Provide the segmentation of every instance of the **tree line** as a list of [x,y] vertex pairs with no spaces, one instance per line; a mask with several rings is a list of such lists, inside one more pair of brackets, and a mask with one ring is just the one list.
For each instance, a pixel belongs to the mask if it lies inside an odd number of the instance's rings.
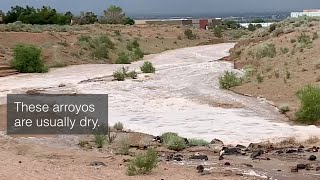
[[66,25],[71,23],[74,24],[78,24],[82,25],[87,24],[92,24],[97,22],[105,24],[128,24],[132,25],[135,23],[134,20],[127,16],[126,15],[121,7],[111,5],[108,9],[104,11],[104,15],[99,17],[95,13],[91,12],[81,12],[80,15],[76,16],[69,11],[65,13],[60,13],[55,9],[48,6],[44,6],[40,8],[35,8],[31,6],[22,7],[18,6],[11,7],[11,9],[6,13],[0,12],[4,24],[13,23],[19,21],[26,24],[38,24],[42,25],[47,24],[51,24]]

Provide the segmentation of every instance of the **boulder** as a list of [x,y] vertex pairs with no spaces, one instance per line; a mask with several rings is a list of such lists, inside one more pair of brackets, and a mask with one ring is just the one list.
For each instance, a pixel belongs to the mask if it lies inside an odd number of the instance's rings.
[[307,159],[311,161],[315,161],[317,158],[317,157],[313,155],[309,155],[311,156]]
[[207,161],[208,160],[208,156],[206,155],[196,154],[191,156],[190,155],[189,159],[196,160],[203,160]]
[[306,169],[307,165],[305,164],[297,164],[297,169]]
[[214,139],[209,143],[214,144],[218,144],[223,145],[224,144],[221,140],[217,139]]
[[258,151],[254,151],[251,155],[250,157],[253,159],[254,159],[263,154],[265,152],[262,150],[256,150]]
[[204,166],[203,165],[199,165],[195,168],[198,170],[198,173],[203,173],[204,169]]

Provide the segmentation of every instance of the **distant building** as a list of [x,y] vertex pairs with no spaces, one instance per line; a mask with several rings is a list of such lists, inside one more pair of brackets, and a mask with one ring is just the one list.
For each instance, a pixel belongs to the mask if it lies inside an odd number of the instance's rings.
[[296,18],[302,16],[318,17],[320,17],[320,9],[311,9],[307,10],[303,10],[303,12],[291,12],[291,17]]
[[[193,27],[199,29],[205,29],[209,26],[216,26],[220,24],[221,24],[222,21],[221,18],[209,19],[199,19],[181,18],[174,18],[170,19],[166,19],[158,20],[160,19],[150,20],[144,20],[145,24],[153,25],[151,24],[158,25],[175,25],[188,26]],[[138,24],[142,24],[142,22]]]
[[275,24],[271,22],[269,23],[240,23],[241,26],[247,28],[249,27],[249,24],[256,25],[261,24],[263,28],[264,27],[268,27],[272,24]]

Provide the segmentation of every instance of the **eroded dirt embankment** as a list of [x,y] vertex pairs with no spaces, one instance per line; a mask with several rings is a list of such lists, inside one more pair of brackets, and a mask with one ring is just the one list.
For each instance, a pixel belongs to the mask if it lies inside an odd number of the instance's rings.
[[[218,138],[229,144],[257,142],[269,139],[277,139],[291,136],[305,138],[312,136],[320,135],[319,129],[314,126],[292,126],[286,123],[284,117],[278,113],[276,109],[261,99],[246,97],[224,90],[219,89],[218,77],[226,70],[233,70],[233,64],[217,60],[228,55],[229,50],[235,44],[227,43],[221,44],[204,46],[181,49],[150,56],[148,60],[154,63],[157,70],[156,74],[144,75],[140,74],[138,80],[127,80],[123,82],[111,81],[111,74],[122,65],[99,64],[70,66],[65,68],[55,69],[46,74],[23,74],[0,79],[0,91],[1,103],[5,104],[5,96],[9,93],[23,93],[31,89],[39,89],[49,93],[109,93],[109,119],[111,124],[121,120],[128,128],[137,131],[157,135],[164,132],[171,131],[176,132],[188,138],[202,138],[208,140]],[[139,71],[139,66],[144,62],[136,62],[128,66]],[[59,88],[59,84],[67,85]]]

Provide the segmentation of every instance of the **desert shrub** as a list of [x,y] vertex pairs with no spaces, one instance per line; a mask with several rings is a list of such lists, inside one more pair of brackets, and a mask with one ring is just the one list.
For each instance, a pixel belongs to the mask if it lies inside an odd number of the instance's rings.
[[261,74],[257,74],[256,79],[258,83],[262,83],[264,79],[264,78]]
[[123,130],[123,123],[119,122],[118,122],[114,124],[113,128],[119,131]]
[[177,135],[179,134],[171,132],[167,132],[165,133],[164,133],[160,136],[163,141],[163,143],[167,143],[171,138],[171,137],[175,136],[179,136]]
[[295,43],[296,41],[296,39],[290,39],[291,44],[292,43]]
[[98,148],[102,148],[106,142],[106,136],[103,134],[95,134],[94,137],[95,138],[94,141],[97,147]]
[[278,28],[272,32],[272,35],[275,37],[277,37],[284,33],[284,30],[282,28]]
[[41,58],[41,49],[33,45],[23,44],[19,44],[14,47],[13,52],[13,60],[11,61],[11,65],[15,70],[16,68],[19,72],[26,73],[41,73],[46,72],[49,70],[48,69],[44,64]]
[[216,37],[221,38],[223,35],[223,30],[222,29],[218,27],[214,27],[213,32]]
[[135,48],[133,52],[133,57],[132,58],[133,60],[137,60],[143,58],[144,56],[144,52],[139,48]]
[[109,58],[109,49],[114,49],[115,45],[110,39],[107,35],[102,35],[97,37],[96,37],[90,40],[89,43],[89,44],[92,49],[91,56],[97,59]]
[[314,32],[312,38],[312,40],[315,40],[319,38],[319,36],[318,32]]
[[187,147],[185,146],[187,146],[184,138],[177,136],[170,136],[170,137],[166,143],[165,144],[166,148],[170,149],[168,150],[181,151]]
[[292,27],[288,27],[283,29],[283,33],[288,34],[294,32],[294,29]]
[[300,122],[315,123],[320,120],[320,87],[318,86],[313,86],[309,85],[301,89],[297,92],[297,95],[301,103],[301,105],[299,111],[297,112],[296,113],[297,120],[302,121]]
[[219,82],[220,88],[225,89],[230,89],[232,87],[238,86],[242,84],[242,78],[237,77],[237,74],[231,71],[225,71],[224,75],[220,77],[219,78]]
[[135,49],[140,47],[140,45],[137,39],[133,40],[135,41],[129,42],[128,42],[127,46],[127,50],[132,51]]
[[136,71],[131,71],[127,73],[127,77],[129,77],[133,79],[135,79],[139,76],[138,75]]
[[155,73],[156,70],[152,63],[148,61],[145,61],[144,63],[140,68],[143,73]]
[[248,26],[248,30],[251,31],[255,31],[256,29],[256,27],[252,24],[250,23]]
[[121,36],[121,31],[119,30],[115,30],[114,32],[116,36]]
[[280,50],[282,54],[285,54],[289,52],[289,50],[286,46],[285,48],[281,47]]
[[256,33],[256,36],[260,37],[264,37],[269,35],[269,31],[268,30],[264,28],[259,28],[261,29],[256,30],[255,35]]
[[210,143],[202,139],[188,139],[189,145],[190,146],[208,146],[209,144]]
[[196,38],[196,36],[191,29],[185,29],[184,34],[188,39],[192,40]]
[[147,174],[151,172],[152,170],[153,169],[157,167],[158,159],[158,155],[156,151],[152,149],[148,149],[147,153],[138,155],[129,162],[127,170],[127,174],[130,176],[132,176],[142,174]]
[[312,44],[312,40],[310,36],[306,35],[305,33],[301,33],[297,38],[297,42],[302,46],[300,47],[305,47],[311,44]]
[[130,143],[130,142],[128,138],[124,138],[120,140],[119,145],[117,150],[117,154],[124,155],[129,155]]
[[276,30],[277,26],[277,24],[271,24],[269,28],[269,32],[274,32],[272,31]]
[[82,36],[78,37],[78,41],[83,42],[89,42],[91,39],[91,37],[86,35],[80,35]]
[[124,81],[126,77],[126,76],[122,71],[118,70],[119,71],[115,71],[113,74],[114,81],[115,80],[120,81]]
[[276,53],[276,49],[274,44],[261,44],[257,47],[256,52],[256,54],[255,55],[257,59],[260,59],[266,57],[272,58],[275,57]]
[[119,52],[118,57],[116,61],[116,64],[130,64],[131,62],[128,54],[124,52],[120,53]]
[[291,78],[291,74],[287,68],[286,67],[285,76],[286,74],[286,79],[290,79]]
[[251,65],[247,65],[243,67],[243,69],[245,72],[245,77],[246,79],[251,77],[255,74],[257,70]]

